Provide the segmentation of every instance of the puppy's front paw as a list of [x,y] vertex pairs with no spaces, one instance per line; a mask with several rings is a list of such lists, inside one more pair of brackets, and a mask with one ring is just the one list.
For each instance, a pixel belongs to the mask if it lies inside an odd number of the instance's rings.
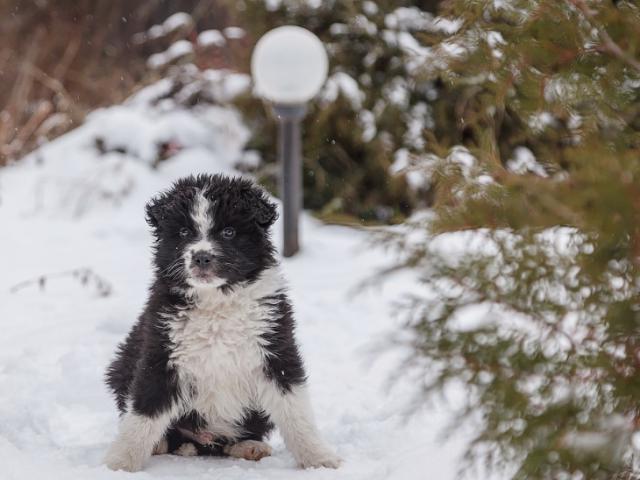
[[129,458],[107,458],[105,461],[106,466],[110,469],[115,471],[120,470],[128,472],[138,472],[142,470],[143,466],[142,462],[136,462]]
[[328,448],[321,451],[306,455],[298,459],[298,465],[302,468],[321,468],[321,467],[337,469],[342,463],[342,459]]
[[127,451],[121,448],[114,446],[112,446],[106,456],[104,462],[108,468],[115,471],[120,470],[130,472],[137,472],[143,470],[144,458],[134,455],[133,452]]

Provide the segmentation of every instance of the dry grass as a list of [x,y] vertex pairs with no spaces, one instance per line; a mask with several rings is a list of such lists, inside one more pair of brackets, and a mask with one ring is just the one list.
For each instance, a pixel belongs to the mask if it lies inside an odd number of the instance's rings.
[[[145,65],[151,46],[134,44],[131,39],[137,33],[143,31],[178,11],[190,12],[199,28],[224,27],[228,21],[226,11],[214,0],[46,0],[28,1],[20,0],[0,0],[0,123],[0,166],[14,161],[42,143],[67,131],[80,123],[89,110],[118,102],[153,77]],[[215,61],[228,62],[227,57]]]

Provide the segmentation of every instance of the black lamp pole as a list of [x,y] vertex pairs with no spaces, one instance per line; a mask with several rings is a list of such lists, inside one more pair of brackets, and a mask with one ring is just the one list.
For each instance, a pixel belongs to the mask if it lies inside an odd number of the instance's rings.
[[299,251],[299,228],[298,223],[300,212],[302,208],[302,171],[301,138],[301,122],[305,115],[307,107],[303,104],[285,105],[274,104],[273,108],[279,124],[278,157],[281,165],[280,190],[283,203],[283,218],[284,230],[283,257],[290,257]]

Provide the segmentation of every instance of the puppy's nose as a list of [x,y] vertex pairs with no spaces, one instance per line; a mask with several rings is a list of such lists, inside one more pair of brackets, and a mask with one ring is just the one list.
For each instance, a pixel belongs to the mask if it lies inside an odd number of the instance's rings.
[[192,258],[194,263],[199,267],[206,267],[210,265],[212,261],[213,257],[211,253],[204,251],[199,251],[194,253]]

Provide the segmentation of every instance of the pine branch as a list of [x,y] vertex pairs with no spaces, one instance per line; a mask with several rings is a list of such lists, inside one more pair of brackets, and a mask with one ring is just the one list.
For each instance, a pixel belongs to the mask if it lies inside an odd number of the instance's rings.
[[590,9],[584,0],[568,0],[570,4],[571,4],[581,11],[591,27],[597,31],[602,43],[601,47],[599,50],[605,53],[608,53],[622,61],[640,73],[640,62],[622,48],[615,42],[604,28],[594,24],[591,20],[597,15],[597,11]]

